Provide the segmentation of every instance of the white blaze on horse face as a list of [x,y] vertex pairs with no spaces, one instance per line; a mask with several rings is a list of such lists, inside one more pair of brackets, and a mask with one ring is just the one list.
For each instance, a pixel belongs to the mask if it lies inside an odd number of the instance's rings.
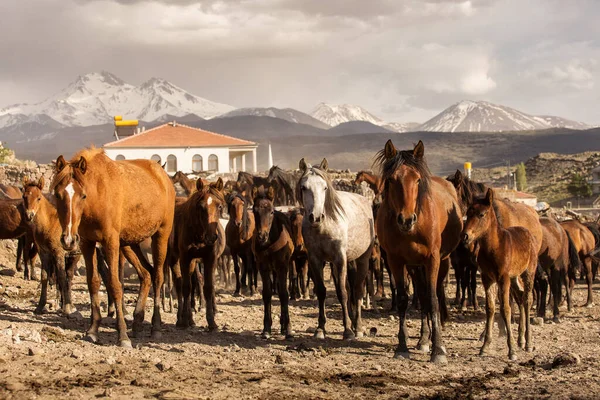
[[68,246],[69,245],[71,244],[73,239],[71,229],[72,231],[72,221],[73,215],[72,217],[73,205],[73,196],[75,192],[74,189],[72,181],[71,183],[69,183],[65,189],[65,191],[68,195],[69,199],[69,221],[67,229],[68,231],[67,237],[65,238],[65,242]]
[[308,215],[313,214],[315,218],[322,217],[320,216],[324,215],[327,184],[322,178],[315,174],[309,174],[303,186],[307,188],[303,192],[303,196],[304,206]]
[[212,197],[210,195],[207,199],[207,205],[211,205],[213,200],[212,201]]

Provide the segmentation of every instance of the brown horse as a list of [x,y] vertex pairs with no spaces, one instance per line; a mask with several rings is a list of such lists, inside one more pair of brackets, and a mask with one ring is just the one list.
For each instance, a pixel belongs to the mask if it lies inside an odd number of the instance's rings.
[[486,293],[486,330],[484,342],[480,352],[482,356],[487,354],[492,340],[492,329],[495,310],[495,294],[493,290],[493,284],[497,282],[499,289],[501,314],[507,331],[508,356],[510,360],[516,360],[512,334],[510,326],[511,317],[510,292],[512,288],[520,308],[519,332],[518,345],[530,353],[534,349],[531,341],[530,318],[530,298],[533,287],[538,255],[538,243],[531,233],[524,227],[514,227],[504,228],[499,224],[494,205],[494,193],[492,189],[488,189],[485,198],[475,200],[474,204],[467,210],[467,219],[462,235],[463,241],[468,245],[478,240],[479,245],[478,260],[481,271],[482,280]]
[[[22,198],[17,199],[0,199],[0,240],[11,239],[15,239],[19,240],[19,245],[23,253],[25,267],[24,276],[24,280],[35,279],[34,266],[34,260],[37,254],[37,248],[34,244],[33,233],[33,229],[31,225],[26,222],[25,213]],[[17,259],[17,268],[19,264]]]
[[[561,222],[561,226],[566,230],[572,240],[579,257],[585,268],[586,280],[588,291],[587,300],[585,306],[588,307],[593,307],[593,301],[592,282],[593,284],[592,268],[593,258],[592,253],[595,247],[595,240],[593,234],[587,227],[577,220],[570,220]],[[573,288],[575,281],[575,271],[570,271],[570,287]]]
[[[553,304],[553,318],[555,323],[560,321],[559,305],[562,299],[562,285],[565,286],[567,300],[568,310],[571,311],[572,305],[568,274],[571,262],[579,265],[576,251],[570,251],[574,245],[568,234],[562,226],[556,220],[542,216],[540,220],[543,232],[543,237],[541,253],[539,256],[539,262],[541,267],[549,278]],[[538,301],[538,316],[545,317],[546,305],[546,293],[547,287],[542,281],[542,289]],[[572,254],[576,255],[571,259],[569,259]]]
[[71,290],[75,268],[80,258],[79,254],[66,252],[60,242],[62,230],[56,208],[42,193],[44,186],[44,177],[37,182],[33,182],[26,178],[23,182],[23,204],[26,218],[34,227],[34,239],[40,253],[42,264],[41,283],[42,287],[41,294],[35,313],[42,314],[47,300],[47,286],[49,276],[56,274],[57,279],[62,298],[62,311],[68,315],[76,311],[71,299]]
[[292,300],[301,298],[305,299],[309,299],[308,276],[309,269],[308,266],[308,253],[306,249],[302,232],[303,214],[303,210],[292,210],[288,216],[290,222],[292,239],[294,246],[294,251],[291,258],[290,267],[290,296]]
[[[407,283],[405,277],[406,266],[418,266],[416,276],[425,276],[414,281],[416,290],[421,293],[420,298],[422,308],[431,322],[433,348],[430,361],[437,363],[447,363],[446,351],[442,343],[440,309],[437,297],[443,295],[443,280],[450,267],[450,254],[457,246],[462,228],[462,215],[454,188],[445,180],[431,175],[424,157],[424,144],[420,141],[412,150],[398,151],[389,139],[383,150],[378,153],[375,163],[381,168],[381,175],[384,186],[382,202],[377,217],[377,235],[382,247],[387,254],[387,259],[397,285],[400,317],[399,332],[399,343],[394,357],[408,357],[406,315],[408,303]],[[428,338],[424,336],[426,321],[422,319],[422,339],[420,344],[424,350]]]
[[16,199],[21,198],[22,194],[21,190],[18,187],[10,185],[0,184],[0,198],[9,199]]
[[289,314],[287,282],[291,256],[294,250],[289,221],[285,214],[275,210],[273,202],[275,197],[274,188],[270,187],[266,193],[264,189],[259,190],[255,186],[252,193],[254,199],[253,211],[256,222],[256,229],[252,241],[252,249],[257,261],[263,284],[262,294],[264,306],[264,325],[262,333],[262,338],[269,338],[271,334],[272,319],[271,314],[272,283],[271,274],[277,279],[277,291],[281,305],[281,312],[280,316],[281,332],[287,338],[291,338],[293,334]]
[[218,260],[225,248],[225,232],[219,221],[225,202],[223,194],[223,182],[220,177],[217,182],[207,185],[200,179],[196,181],[197,191],[190,196],[184,203],[178,204],[175,208],[174,224],[169,243],[169,264],[173,267],[179,260],[179,270],[176,274],[176,284],[178,300],[178,307],[177,326],[183,328],[194,326],[191,302],[191,277],[195,272],[197,261],[201,258],[204,268],[204,294],[206,301],[206,317],[209,330],[216,330],[217,326],[214,319],[215,315],[215,299],[214,274]]
[[173,177],[171,177],[171,181],[175,184],[179,183],[188,197],[196,191],[195,180],[188,178],[186,174],[181,171],[177,171]]
[[377,196],[381,193],[382,189],[382,183],[380,177],[374,174],[367,171],[359,171],[354,181],[354,185],[359,185],[363,182],[366,182],[370,189],[374,192],[375,196]]
[[[111,161],[101,149],[92,148],[79,151],[69,163],[61,155],[56,162],[56,171],[51,187],[57,199],[57,209],[62,229],[61,242],[65,250],[71,251],[79,245],[85,260],[87,279],[91,300],[91,325],[87,332],[87,339],[96,343],[101,319],[99,292],[100,281],[98,275],[95,254],[97,241],[102,245],[110,273],[108,289],[111,293],[115,302],[119,345],[131,348],[123,313],[122,304],[123,293],[119,277],[119,250],[121,246],[131,246],[140,256],[139,243],[148,237],[152,238],[154,309],[152,321],[152,337],[157,339],[161,333],[160,295],[163,282],[163,269],[167,250],[169,235],[172,229],[175,198],[174,188],[167,174],[157,163],[149,160],[133,160]],[[134,316],[133,332],[141,332],[144,316],[144,304],[148,294],[147,290],[142,295]],[[143,278],[149,281],[149,276]]]
[[[254,214],[249,210],[245,198],[241,195],[233,192],[227,199],[228,213],[230,217],[225,229],[226,235],[226,241],[231,253],[234,263],[234,269],[236,280],[235,296],[240,296],[240,290],[246,290],[246,276],[248,277],[250,294],[252,296],[257,288],[257,276],[258,272],[255,267],[255,262],[252,250],[252,238],[254,234],[255,228]],[[243,267],[241,281],[240,278],[240,259]]]

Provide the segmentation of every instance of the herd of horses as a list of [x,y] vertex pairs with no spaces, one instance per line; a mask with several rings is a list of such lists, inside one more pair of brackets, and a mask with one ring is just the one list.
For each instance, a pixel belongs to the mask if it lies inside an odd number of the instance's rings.
[[[497,297],[500,304],[499,326],[506,331],[509,360],[517,359],[510,326],[512,303],[519,308],[518,347],[533,351],[530,317],[534,295],[538,316],[545,317],[549,286],[554,321],[559,322],[564,287],[569,312],[572,307],[571,295],[577,273],[583,268],[588,287],[587,307],[592,305],[592,283],[600,232],[598,225],[571,220],[562,222],[538,215],[532,207],[499,198],[493,190],[471,180],[458,171],[445,179],[431,175],[425,159],[425,147],[421,141],[410,150],[398,150],[390,139],[375,156],[374,166],[380,173],[358,172],[354,184],[366,183],[376,195],[372,202],[360,194],[337,190],[329,176],[326,158],[316,167],[301,159],[296,174],[272,166],[267,178],[240,172],[237,181],[190,179],[180,171],[171,178],[158,163],[148,160],[110,160],[100,148],[82,149],[70,161],[58,156],[49,193],[44,193],[45,180],[24,180],[22,189],[0,185],[0,239],[18,239],[26,266],[25,279],[33,274],[33,259],[40,254],[42,291],[35,313],[42,313],[46,304],[48,280],[56,280],[64,314],[75,311],[71,298],[72,274],[81,256],[84,260],[91,305],[91,320],[85,338],[97,343],[101,317],[99,290],[103,279],[116,320],[119,346],[130,347],[123,300],[123,270],[126,259],[136,270],[140,284],[131,331],[134,337],[142,334],[146,302],[152,287],[153,303],[151,339],[159,340],[162,331],[161,306],[173,287],[177,300],[177,328],[194,326],[195,297],[205,298],[207,329],[216,330],[215,275],[227,278],[230,258],[234,261],[235,295],[258,292],[258,273],[261,277],[264,312],[262,338],[272,335],[271,297],[277,293],[281,304],[280,333],[287,338],[294,336],[288,301],[308,297],[311,279],[319,308],[315,338],[326,338],[325,285],[324,268],[329,265],[341,309],[344,340],[364,336],[361,315],[364,299],[384,295],[384,270],[388,270],[393,308],[399,312],[398,344],[394,356],[409,358],[407,312],[412,285],[413,303],[421,309],[421,328],[416,350],[429,353],[433,363],[447,363],[442,328],[448,317],[445,285],[451,265],[454,269],[457,283],[456,300],[462,307],[478,307],[476,275],[479,270],[485,293],[486,324],[480,355],[489,353]],[[175,184],[180,184],[186,196],[177,197]],[[279,205],[292,206],[289,212],[278,211]],[[220,222],[225,214],[229,218],[225,226]]]

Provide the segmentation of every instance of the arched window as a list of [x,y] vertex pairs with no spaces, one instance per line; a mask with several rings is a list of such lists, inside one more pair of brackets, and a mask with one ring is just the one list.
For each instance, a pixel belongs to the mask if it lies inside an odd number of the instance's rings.
[[209,156],[208,161],[208,170],[213,171],[217,171],[219,170],[218,165],[218,157],[215,155],[213,154]]
[[154,154],[151,158],[152,161],[157,162],[157,163],[162,165],[162,160],[160,156],[156,154]]
[[117,161],[121,161],[126,159],[124,155],[119,154],[119,155],[116,156],[115,160]]
[[203,170],[203,161],[202,156],[198,155],[194,155],[192,159],[192,171],[198,172]]
[[166,171],[169,173],[173,173],[177,172],[177,158],[173,155],[169,155],[167,158],[167,159]]

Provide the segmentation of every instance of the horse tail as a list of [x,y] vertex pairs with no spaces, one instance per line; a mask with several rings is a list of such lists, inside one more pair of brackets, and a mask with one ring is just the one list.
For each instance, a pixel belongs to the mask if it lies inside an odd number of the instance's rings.
[[588,223],[590,224],[585,224],[585,225],[590,231],[594,237],[595,245],[595,249],[598,249],[600,246],[600,229],[594,224]]
[[578,252],[572,239],[569,233],[565,231],[567,235],[568,241],[569,265],[568,272],[570,279],[575,279],[577,270],[578,272],[581,268],[581,261]]

